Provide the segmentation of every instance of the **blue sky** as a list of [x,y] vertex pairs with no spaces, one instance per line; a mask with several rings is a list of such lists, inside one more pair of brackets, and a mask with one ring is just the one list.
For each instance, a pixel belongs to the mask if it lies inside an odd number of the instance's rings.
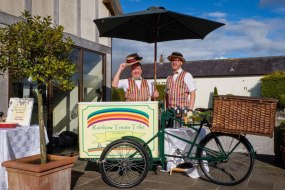
[[[285,55],[285,0],[120,0],[121,5],[124,13],[134,12],[144,10],[151,6],[160,6],[164,7],[168,10],[220,22],[225,23],[225,26],[219,28],[206,36],[204,40],[182,40],[158,43],[158,58],[161,53],[166,57],[174,51],[180,51],[188,61],[230,58],[256,57]],[[150,44],[141,42],[118,39],[113,38],[113,50],[112,54],[113,64],[113,74],[118,69],[118,65],[124,61],[126,55],[137,52],[143,59],[142,64],[147,63],[152,63],[154,55],[154,44]]]

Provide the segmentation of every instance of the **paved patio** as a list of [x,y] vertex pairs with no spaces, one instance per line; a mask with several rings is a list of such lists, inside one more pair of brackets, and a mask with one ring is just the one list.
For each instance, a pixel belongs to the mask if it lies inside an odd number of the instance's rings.
[[[171,176],[167,173],[163,173],[158,171],[156,175],[154,171],[149,172],[145,180],[138,186],[131,189],[154,190],[174,190],[187,190],[191,189],[200,190],[213,190],[229,190],[237,189],[254,190],[252,189],[261,190],[284,190],[285,184],[285,170],[282,165],[274,163],[274,155],[258,155],[256,160],[254,169],[252,175],[246,181],[241,184],[234,186],[222,186],[211,183],[207,179],[203,178],[196,179],[192,179],[183,173],[173,173]],[[90,190],[92,189],[101,190],[115,189],[105,184],[102,179],[98,171],[97,165],[95,163],[79,160],[74,164],[72,172],[72,189],[77,190]]]

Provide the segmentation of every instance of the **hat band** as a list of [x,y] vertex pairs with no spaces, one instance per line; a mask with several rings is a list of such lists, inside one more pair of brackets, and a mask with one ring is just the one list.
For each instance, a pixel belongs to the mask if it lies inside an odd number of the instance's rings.
[[172,53],[172,56],[176,56],[183,57],[181,54],[177,53]]
[[132,63],[139,60],[136,59],[129,59],[128,58],[127,63]]

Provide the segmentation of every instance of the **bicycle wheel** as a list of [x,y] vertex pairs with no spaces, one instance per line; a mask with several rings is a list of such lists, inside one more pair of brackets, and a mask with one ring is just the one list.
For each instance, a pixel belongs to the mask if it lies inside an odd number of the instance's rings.
[[214,133],[209,133],[200,143],[196,155],[199,160],[199,164],[202,170],[206,177],[216,184],[225,185],[235,185],[240,183],[247,179],[251,173],[253,169],[254,163],[254,153],[251,151],[250,144],[246,138],[242,136],[232,134]]
[[119,188],[130,188],[136,186],[142,182],[145,178],[148,172],[149,159],[147,154],[144,148],[138,143],[134,141],[130,140],[116,140],[108,145],[104,150],[101,155],[100,160],[101,162],[99,167],[100,169],[102,179],[109,185]]

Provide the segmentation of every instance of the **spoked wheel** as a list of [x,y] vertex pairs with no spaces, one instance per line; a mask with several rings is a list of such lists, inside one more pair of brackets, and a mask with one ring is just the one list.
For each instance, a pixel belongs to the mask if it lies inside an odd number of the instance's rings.
[[199,164],[203,172],[206,176],[210,180],[215,183],[223,185],[235,185],[240,183],[247,179],[250,175],[253,169],[254,163],[254,153],[251,151],[250,144],[246,138],[242,136],[232,134],[214,133],[210,133],[200,142],[200,146],[197,150],[196,156],[199,158]]
[[100,166],[100,170],[102,178],[107,184],[119,188],[130,188],[139,185],[145,178],[148,172],[149,160],[148,156],[144,148],[138,143],[134,141],[130,140],[116,140],[108,145],[104,150],[101,155],[100,160],[101,161]]

